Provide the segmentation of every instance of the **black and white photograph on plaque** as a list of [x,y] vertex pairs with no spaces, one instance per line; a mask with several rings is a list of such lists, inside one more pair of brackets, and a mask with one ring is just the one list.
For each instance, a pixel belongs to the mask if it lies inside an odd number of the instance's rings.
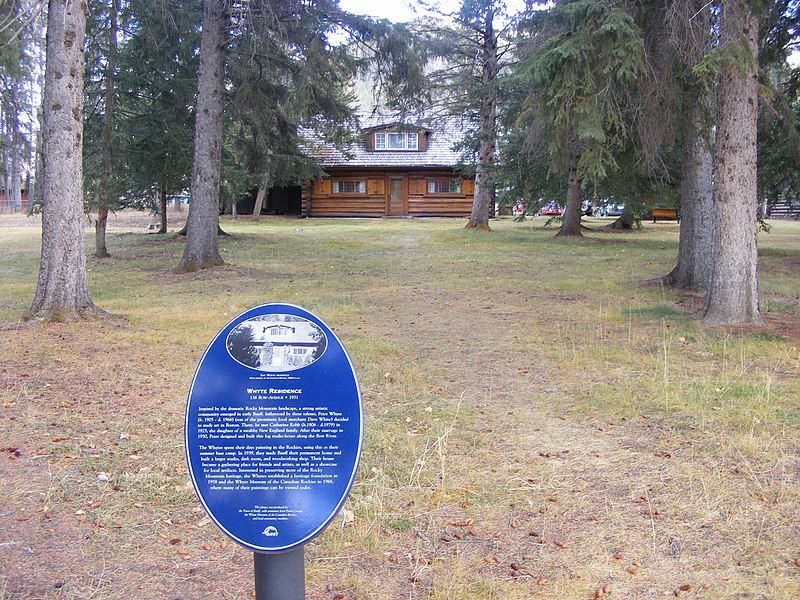
[[307,319],[289,314],[269,314],[251,318],[239,324],[229,333],[226,343],[227,350],[233,359],[246,366],[260,371],[273,372],[283,372],[290,371],[310,365],[323,355],[327,345],[326,337],[322,329]]

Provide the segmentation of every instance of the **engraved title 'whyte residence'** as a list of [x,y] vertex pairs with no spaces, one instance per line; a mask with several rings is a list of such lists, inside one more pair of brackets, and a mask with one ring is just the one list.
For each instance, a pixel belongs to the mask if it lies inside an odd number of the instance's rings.
[[383,113],[363,113],[359,116],[360,128],[356,141],[345,148],[339,149],[330,144],[310,139],[306,150],[322,163],[326,177],[300,187],[300,211],[303,216],[346,217],[466,216],[470,214],[473,199],[474,181],[472,177],[464,178],[457,169],[461,153],[453,147],[464,139],[465,131],[461,122],[454,118],[431,120],[412,118],[401,119],[394,115]]

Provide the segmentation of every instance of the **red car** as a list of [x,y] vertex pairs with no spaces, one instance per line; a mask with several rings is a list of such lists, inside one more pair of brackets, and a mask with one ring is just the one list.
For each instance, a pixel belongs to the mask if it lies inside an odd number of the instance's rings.
[[564,211],[560,205],[555,202],[549,202],[540,208],[538,214],[541,216],[562,216]]

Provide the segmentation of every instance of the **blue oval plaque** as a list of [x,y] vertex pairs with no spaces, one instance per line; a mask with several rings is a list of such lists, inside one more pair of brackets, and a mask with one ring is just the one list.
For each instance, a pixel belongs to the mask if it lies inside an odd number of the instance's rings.
[[361,450],[363,418],[361,400],[355,371],[341,342],[324,322],[306,310],[289,304],[265,304],[248,310],[227,324],[209,345],[196,370],[188,396],[184,432],[189,473],[199,499],[213,521],[225,534],[244,546],[256,552],[281,552],[296,548],[319,534],[336,516],[353,484]]

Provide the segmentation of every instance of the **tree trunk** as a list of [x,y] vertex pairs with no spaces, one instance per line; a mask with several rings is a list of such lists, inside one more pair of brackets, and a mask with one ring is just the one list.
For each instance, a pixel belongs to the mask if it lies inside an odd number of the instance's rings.
[[119,0],[112,0],[109,9],[109,26],[107,52],[105,71],[105,90],[102,139],[102,156],[103,172],[99,183],[98,206],[98,215],[95,228],[96,246],[95,257],[104,258],[109,256],[106,244],[106,226],[110,203],[110,193],[112,170],[114,116],[115,104],[115,76],[118,24]]
[[681,217],[677,266],[664,278],[663,282],[676,288],[703,292],[707,290],[710,281],[713,231],[713,155],[710,143],[710,95],[701,92],[701,97],[691,102],[687,110],[682,146],[681,178],[679,192]]
[[498,71],[497,42],[493,26],[494,9],[489,5],[486,11],[482,47],[482,85],[480,141],[477,160],[473,203],[470,217],[466,229],[489,230],[490,207],[494,200],[494,160],[496,133],[497,94],[495,84]]
[[[28,215],[33,214],[34,207],[37,203],[41,204],[42,200],[43,166],[43,105],[40,101],[39,105],[36,109],[36,118],[38,125],[35,136],[34,163],[34,177],[33,177],[35,189],[33,191],[29,190],[28,203]],[[44,79],[43,74],[45,70],[44,61],[39,51],[38,64],[40,74],[37,80],[40,89],[44,88]]]
[[264,199],[266,195],[266,187],[259,187],[257,193],[255,201],[251,219],[254,221],[258,221],[260,217],[263,205]]
[[225,42],[228,6],[226,0],[205,0],[201,41],[193,164],[190,188],[191,199],[186,228],[186,241],[182,259],[176,270],[181,273],[193,271],[224,264],[218,252],[217,239],[219,224],[219,201],[224,80]]
[[38,129],[33,135],[34,142],[34,146],[32,154],[32,163],[33,171],[32,176],[29,176],[30,182],[27,191],[28,196],[27,205],[27,211],[28,215],[32,215],[32,209],[40,195],[40,188],[41,180],[39,179],[41,175],[41,168],[40,159],[41,153],[40,149],[41,143],[41,133]]
[[176,197],[173,203],[175,212],[183,212],[183,205],[182,200],[180,197]]
[[108,216],[109,212],[107,200],[108,196],[106,196],[106,202],[103,201],[103,190],[101,189],[99,194],[98,205],[98,210],[97,217],[95,221],[95,249],[94,256],[99,259],[106,258],[110,256],[107,249],[106,240],[106,233]]
[[702,321],[708,324],[723,324],[762,323],[758,297],[757,212],[756,150],[758,105],[756,65],[758,53],[758,18],[747,0],[725,0],[722,4],[722,23],[721,36],[723,44],[745,44],[744,52],[733,54],[738,62],[745,56],[748,64],[724,64],[717,79],[717,127],[716,131],[714,191],[715,229],[713,244],[713,268]]
[[617,219],[607,226],[608,229],[615,231],[629,231],[633,229],[634,221],[634,214],[626,207],[622,214]]
[[22,146],[18,130],[18,124],[17,122],[12,135],[11,162],[11,200],[12,212],[17,213],[21,208],[21,196],[22,164]]
[[48,14],[45,85],[43,94],[44,114],[44,164],[41,262],[35,295],[28,321],[60,321],[78,319],[96,311],[88,292],[84,238],[82,151],[83,124],[82,120],[84,60],[83,51],[86,21],[84,0],[50,0]]
[[168,229],[167,222],[167,192],[165,183],[161,181],[159,188],[160,224],[160,228],[156,233],[162,234],[166,234]]
[[582,181],[578,174],[578,165],[580,158],[580,153],[573,153],[569,163],[567,183],[568,183],[567,195],[567,199],[561,227],[555,237],[564,236],[582,236],[581,227]]
[[8,99],[6,114],[7,124],[7,138],[10,156],[10,205],[12,214],[18,212],[21,208],[21,190],[23,158],[23,143],[19,120],[20,114],[19,108],[21,99],[19,91],[20,83],[18,79],[19,75],[12,75],[9,82]]
[[3,175],[2,182],[2,199],[4,203],[9,203],[9,188],[10,180],[9,173],[8,148],[9,144],[5,126],[5,118],[0,119],[0,127],[2,127],[2,135],[0,135],[0,147],[2,147],[2,162],[1,166]]
[[110,256],[107,250],[106,243],[106,232],[109,209],[105,205],[100,205],[98,209],[98,214],[95,223],[95,237],[96,247],[94,256],[100,259],[105,258]]

